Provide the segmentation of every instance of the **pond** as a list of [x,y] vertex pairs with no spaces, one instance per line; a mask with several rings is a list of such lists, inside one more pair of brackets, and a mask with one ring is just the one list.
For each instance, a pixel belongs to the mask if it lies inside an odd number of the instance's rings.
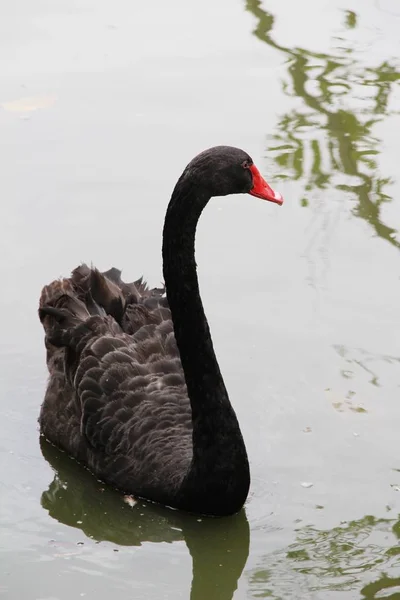
[[[308,600],[400,598],[400,232],[400,182],[397,175],[400,150],[400,9],[396,0],[303,0],[241,0],[152,2],[89,0],[18,0],[0,5],[0,93],[1,293],[0,550],[0,596],[10,600],[105,600],[111,598],[221,600],[261,598]],[[36,313],[41,286],[86,260],[105,270],[116,265],[129,280],[143,274],[153,286],[161,281],[161,234],[165,209],[172,189],[185,164],[199,151],[215,144],[232,144],[248,151],[268,181],[286,198],[282,208],[245,196],[214,199],[207,208],[198,227],[197,258],[202,295],[220,365],[243,432],[251,464],[252,484],[245,510],[234,518],[206,521],[140,502],[133,507],[61,452],[39,438],[37,419],[47,380],[42,330]]]

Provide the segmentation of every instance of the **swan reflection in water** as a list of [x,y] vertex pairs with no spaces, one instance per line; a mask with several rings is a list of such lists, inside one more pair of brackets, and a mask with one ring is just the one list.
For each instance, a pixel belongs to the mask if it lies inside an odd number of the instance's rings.
[[84,468],[66,454],[53,446],[41,435],[40,442],[42,454],[54,471],[54,478],[47,490],[42,493],[41,504],[51,517],[59,522],[69,526],[81,529],[88,537],[97,541],[106,541],[123,546],[139,546],[145,543],[173,542],[185,541],[193,561],[192,585],[190,600],[231,600],[237,588],[237,584],[246,563],[249,551],[249,526],[244,509],[234,516],[221,519],[204,519],[141,501],[132,507],[125,503],[121,494],[101,483]]

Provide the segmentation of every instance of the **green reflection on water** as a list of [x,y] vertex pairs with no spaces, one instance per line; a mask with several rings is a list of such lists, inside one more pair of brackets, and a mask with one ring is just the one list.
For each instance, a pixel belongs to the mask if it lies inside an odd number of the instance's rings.
[[[400,598],[400,580],[398,576],[400,563],[400,520],[378,519],[372,516],[366,516],[360,519],[344,523],[330,530],[322,531],[310,526],[296,530],[296,541],[283,552],[266,557],[263,568],[252,573],[250,577],[250,586],[255,597],[280,599],[293,598],[303,598],[324,597],[324,592],[341,592],[359,590],[360,596],[352,595],[352,599],[358,597],[368,600],[383,598],[382,591],[397,588],[392,595],[384,594],[385,598]],[[369,578],[367,573],[372,570],[380,570],[380,575],[376,580],[366,584]]]
[[[254,33],[258,39],[287,57],[287,78],[282,85],[284,94],[301,99],[301,103],[281,117],[269,150],[280,170],[282,178],[291,178],[301,182],[303,189],[301,205],[308,207],[313,191],[335,189],[352,193],[357,202],[352,211],[354,215],[368,221],[377,235],[399,249],[400,242],[396,237],[397,230],[382,222],[381,211],[383,204],[393,201],[386,190],[392,182],[391,178],[380,175],[377,161],[380,141],[373,133],[374,126],[394,111],[389,111],[389,97],[394,85],[400,80],[400,71],[391,58],[376,66],[365,66],[356,55],[351,42],[344,37],[334,37],[335,46],[332,54],[319,53],[296,47],[290,48],[277,43],[273,36],[274,16],[262,8],[260,0],[247,0],[246,8],[258,20]],[[358,25],[357,15],[352,11],[344,11],[344,28],[354,30]]]
[[132,507],[125,503],[121,494],[101,483],[85,469],[66,454],[54,447],[41,436],[40,441],[42,453],[54,471],[54,478],[49,487],[42,495],[41,502],[52,518],[63,524],[80,529],[89,537],[97,541],[108,541],[121,546],[140,546],[147,543],[174,542],[185,541],[193,561],[193,573],[190,600],[231,600],[248,557],[249,549],[249,526],[244,509],[233,518],[219,519],[203,519],[140,501]]
[[[338,190],[332,194],[336,200],[339,192],[349,192],[357,203],[351,203],[352,214],[367,221],[378,236],[400,250],[400,242],[396,235],[397,231],[382,221],[382,207],[392,201],[388,191],[392,179],[381,175],[378,162],[381,141],[375,134],[375,126],[395,112],[389,106],[390,95],[400,79],[400,71],[394,59],[388,58],[376,66],[363,63],[365,56],[357,52],[346,35],[350,30],[354,33],[359,25],[358,15],[354,11],[344,10],[342,37],[332,38],[332,54],[320,53],[301,48],[284,46],[274,39],[274,15],[263,8],[260,0],[246,0],[246,8],[256,19],[255,36],[286,58],[286,75],[281,87],[285,96],[294,98],[294,108],[280,116],[275,135],[271,138],[268,150],[276,164],[283,179],[295,179],[301,187],[300,204],[305,207],[310,206],[323,210],[333,199],[317,206],[316,200],[328,195],[330,190]],[[296,541],[284,550],[264,556],[261,566],[250,573],[250,587],[253,597],[279,600],[334,597],[333,593],[344,593],[342,597],[369,600],[381,598],[400,599],[400,519],[379,519],[373,516],[366,516],[358,520],[348,522],[329,530],[319,530],[311,525],[295,531]],[[349,358],[347,348],[335,347],[347,361],[365,370],[374,385],[379,385],[378,377],[371,365],[377,360],[398,361],[397,357],[371,356],[363,351],[353,351],[355,357]],[[347,197],[339,195],[341,206]]]

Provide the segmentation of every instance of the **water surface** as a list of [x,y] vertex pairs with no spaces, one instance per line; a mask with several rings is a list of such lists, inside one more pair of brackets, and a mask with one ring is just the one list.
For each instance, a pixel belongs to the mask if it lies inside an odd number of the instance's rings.
[[[108,599],[116,594],[132,598],[214,600],[261,598],[308,600],[400,598],[400,325],[399,318],[400,184],[398,180],[400,81],[400,10],[395,0],[331,1],[249,0],[188,2],[76,0],[19,0],[0,5],[0,118],[2,289],[0,468],[0,595],[10,600]],[[46,382],[42,333],[35,311],[41,286],[86,259],[101,268],[120,267],[128,279],[144,274],[154,286],[161,280],[161,228],[168,196],[183,167],[196,152],[215,144],[231,144],[246,148],[271,184],[287,199],[282,209],[245,196],[213,199],[201,219],[196,244],[202,295],[225,379],[242,427],[251,463],[252,487],[245,511],[235,518],[209,522],[140,503],[133,507],[64,455],[38,438],[37,417]]]

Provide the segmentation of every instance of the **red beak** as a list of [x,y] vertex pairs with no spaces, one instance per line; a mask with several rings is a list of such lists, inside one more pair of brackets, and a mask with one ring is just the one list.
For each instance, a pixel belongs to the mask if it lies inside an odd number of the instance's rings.
[[274,191],[267,183],[261,175],[256,166],[252,165],[250,168],[253,178],[253,186],[249,193],[254,196],[262,199],[282,205],[284,201],[282,195],[278,192]]

